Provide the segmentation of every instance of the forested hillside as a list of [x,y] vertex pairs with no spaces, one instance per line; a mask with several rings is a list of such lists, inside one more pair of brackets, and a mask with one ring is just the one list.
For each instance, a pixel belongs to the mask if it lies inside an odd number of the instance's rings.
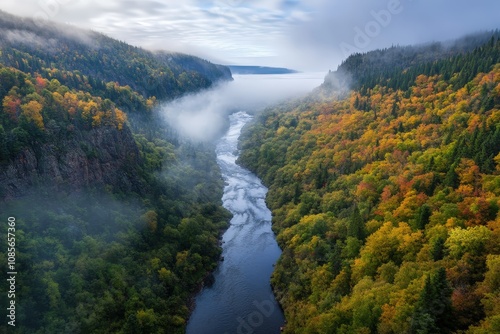
[[133,90],[146,98],[169,99],[210,86],[219,80],[231,80],[231,71],[226,67],[217,65],[193,56],[162,51],[154,53],[113,39],[99,33],[79,29],[75,27],[49,23],[41,27],[30,19],[22,19],[0,11],[0,63],[31,74],[38,73],[46,77],[56,79],[71,88],[90,90],[95,94],[104,97],[111,98],[115,95],[124,95],[115,85],[127,90],[125,98],[134,99]]
[[[215,268],[221,252],[217,239],[229,220],[228,212],[221,207],[222,183],[212,144],[194,144],[177,136],[175,130],[164,123],[155,108],[157,101],[206,88],[217,81],[231,79],[229,70],[187,55],[153,54],[97,34],[55,25],[36,27],[32,21],[0,13],[0,185],[0,220],[5,223],[8,217],[16,217],[16,333],[184,333],[192,298],[209,272]],[[0,240],[0,261],[7,264],[6,237]],[[7,224],[0,224],[0,235],[7,236]],[[1,294],[1,305],[8,305],[7,294]],[[0,289],[8,292],[7,281],[2,280]],[[8,325],[4,321],[0,326],[3,332]]]
[[[388,49],[376,50],[363,54],[357,53],[349,57],[338,67],[337,71],[328,73],[324,83],[320,88],[330,93],[334,89],[345,88],[350,88],[362,91],[373,88],[377,85],[382,85],[389,88],[407,91],[413,84],[419,74],[434,75],[440,74],[446,81],[454,75],[458,76],[453,82],[455,88],[461,87],[473,79],[478,72],[487,72],[495,62],[495,49],[490,47],[492,42],[500,37],[500,31],[472,34],[455,41],[441,42],[435,42],[427,44],[414,46],[394,46]],[[476,58],[481,58],[481,62],[474,62]]]
[[[272,284],[287,317],[286,333],[500,333],[500,41],[497,34],[491,34],[481,45],[472,47],[470,51],[415,64],[407,63],[399,73],[384,58],[394,54],[411,53],[411,48],[395,48],[366,55],[354,55],[347,60],[354,89],[341,98],[320,99],[316,96],[265,111],[245,133],[240,161],[258,174],[269,188],[267,202],[273,213],[273,226],[283,252],[272,278]],[[365,58],[376,64],[379,56],[381,62],[370,73],[357,69]],[[417,59],[423,56],[414,50],[410,58]]]

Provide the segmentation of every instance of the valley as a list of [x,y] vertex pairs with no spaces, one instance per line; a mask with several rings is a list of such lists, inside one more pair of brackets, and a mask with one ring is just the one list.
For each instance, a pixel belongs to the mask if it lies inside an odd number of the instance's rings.
[[[359,50],[339,61],[336,70],[293,71],[286,67],[223,65],[188,54],[135,46],[98,32],[61,23],[45,22],[0,11],[0,221],[0,236],[0,258],[0,262],[16,267],[15,277],[0,283],[0,305],[15,305],[15,321],[0,323],[1,332],[44,334],[53,333],[184,333],[193,334],[244,333],[265,334],[436,333],[479,334],[500,333],[500,33],[496,30],[476,30],[457,39]],[[203,6],[189,13],[219,17],[219,34],[223,21],[257,20],[258,15],[246,15],[255,4],[224,3],[228,13]],[[306,44],[286,53],[292,65],[302,53],[304,68],[317,68],[313,57],[323,52],[325,63],[335,64],[327,47],[309,50]],[[324,26],[323,16],[308,11],[277,14],[271,11],[262,20],[262,25],[286,17],[296,25],[316,15]],[[264,50],[264,37],[255,51],[231,45],[227,52],[241,52],[234,59],[249,61],[255,54],[276,64],[275,55]],[[316,33],[310,42],[328,43],[315,27],[309,27]],[[285,50],[286,43],[277,43],[276,55]],[[283,2],[282,8],[299,6],[298,2]],[[201,30],[200,46],[210,30]],[[371,35],[373,43],[385,36]],[[139,24],[151,29],[153,21]],[[409,14],[402,11],[394,21]],[[392,31],[388,21],[384,34]],[[176,25],[167,25],[172,35]]]

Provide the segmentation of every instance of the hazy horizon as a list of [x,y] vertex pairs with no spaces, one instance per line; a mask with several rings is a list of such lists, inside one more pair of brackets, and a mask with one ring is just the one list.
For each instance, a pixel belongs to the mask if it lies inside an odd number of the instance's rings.
[[500,28],[497,14],[500,10],[500,3],[492,0],[484,0],[472,3],[466,0],[450,1],[410,0],[376,0],[372,1],[356,0],[347,4],[340,1],[316,0],[256,0],[251,2],[242,0],[189,0],[182,2],[150,0],[113,0],[102,2],[91,0],[26,0],[21,3],[15,0],[3,0],[0,9],[13,14],[40,20],[46,19],[100,32],[128,43],[146,48],[189,53],[222,64],[284,67],[304,71],[324,71],[333,70],[352,52],[364,52],[397,44],[404,45],[448,40],[472,33]]
[[194,94],[190,94],[178,99],[160,104],[159,109],[166,121],[184,137],[197,142],[211,140],[219,137],[221,132],[224,128],[227,115],[235,111],[257,112],[265,108],[289,99],[299,98],[307,94],[323,82],[324,76],[321,72],[313,72],[309,73],[303,73],[279,75],[234,75],[235,80],[230,82],[223,82],[209,89]]

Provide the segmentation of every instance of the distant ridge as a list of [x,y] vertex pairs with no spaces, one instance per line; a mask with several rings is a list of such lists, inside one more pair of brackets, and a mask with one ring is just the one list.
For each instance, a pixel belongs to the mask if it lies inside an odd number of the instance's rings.
[[275,67],[253,66],[245,66],[231,65],[226,66],[231,70],[232,74],[248,75],[255,74],[289,74],[298,73],[298,71],[292,69]]
[[[80,89],[85,87],[74,87],[74,82],[61,72],[67,71],[71,72],[75,71],[92,82],[95,89],[105,89],[105,84],[117,82],[122,86],[127,86],[147,98],[154,96],[158,99],[171,99],[208,87],[219,81],[232,81],[230,70],[225,66],[214,64],[201,58],[181,53],[162,51],[152,52],[109,37],[103,34],[66,25],[50,22],[39,26],[33,19],[19,17],[0,11],[0,63],[33,75],[37,73],[46,77],[56,78],[64,85]],[[49,73],[56,68],[60,73]]]
[[[327,91],[345,88],[356,89],[368,89],[380,85],[386,85],[390,88],[400,88],[406,91],[412,85],[419,74],[433,75],[440,74],[447,78],[456,72],[460,79],[454,84],[461,86],[472,80],[480,72],[488,72],[493,64],[497,63],[499,55],[495,49],[487,49],[495,40],[500,38],[500,31],[496,30],[471,34],[458,39],[444,42],[435,42],[409,46],[393,46],[389,48],[375,50],[364,53],[356,53],[349,56],[336,70],[328,73],[322,86]],[[487,60],[479,67],[467,68],[463,71],[456,71],[465,67],[467,62],[474,63],[479,56]],[[450,63],[445,69],[440,67],[445,63]],[[486,50],[490,51],[489,55],[485,55]]]

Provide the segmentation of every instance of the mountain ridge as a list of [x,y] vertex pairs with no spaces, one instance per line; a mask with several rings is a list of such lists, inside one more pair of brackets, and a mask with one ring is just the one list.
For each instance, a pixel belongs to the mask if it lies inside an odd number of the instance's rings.
[[[384,84],[392,88],[403,86],[406,90],[413,83],[417,75],[423,73],[430,75],[437,74],[435,69],[440,68],[439,62],[453,61],[452,66],[446,69],[446,74],[449,78],[451,72],[460,71],[464,61],[464,55],[469,54],[469,57],[477,56],[480,48],[495,39],[500,38],[500,31],[482,32],[468,35],[458,39],[442,42],[435,42],[406,46],[393,46],[389,48],[375,50],[364,53],[356,53],[351,55],[340,64],[336,71],[329,71],[323,84],[318,90],[324,89],[327,94],[333,90],[364,89],[372,88],[377,84]],[[490,62],[468,73],[461,78],[460,85],[470,81],[478,73],[485,70],[498,61],[498,53],[490,55],[484,55],[485,58],[492,57]],[[476,55],[472,53],[476,49]]]
[[246,65],[227,65],[233,74],[247,75],[252,74],[289,74],[300,73],[297,71],[292,69],[279,67],[258,66]]
[[[93,81],[102,81],[101,86],[111,82],[118,82],[120,86],[128,85],[146,98],[154,96],[158,99],[169,99],[181,96],[184,92],[208,87],[220,80],[232,80],[229,69],[225,66],[213,64],[200,58],[175,52],[158,51],[152,52],[108,37],[103,34],[91,31],[49,22],[44,25],[38,25],[31,19],[17,17],[0,11],[0,45],[2,52],[0,59],[4,64],[33,74],[37,72],[43,75],[43,71],[54,66],[60,71],[77,71]],[[13,61],[24,53],[29,61],[24,64]],[[61,82],[73,88],[72,82]]]

